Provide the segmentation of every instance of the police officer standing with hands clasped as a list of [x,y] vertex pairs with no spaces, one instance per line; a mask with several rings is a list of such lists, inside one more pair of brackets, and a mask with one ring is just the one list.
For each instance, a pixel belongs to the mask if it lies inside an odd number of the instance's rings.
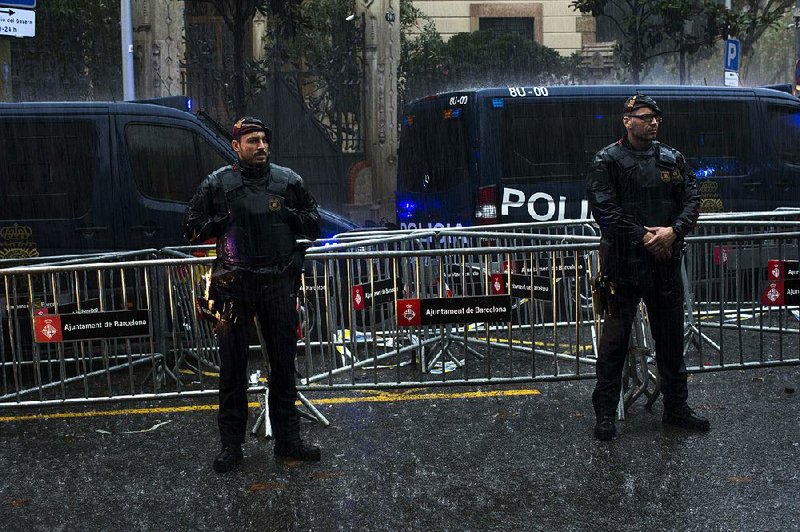
[[684,306],[680,263],[684,238],[696,223],[699,212],[699,200],[694,176],[679,152],[655,140],[662,118],[662,113],[655,101],[646,95],[634,95],[624,102],[623,117],[626,136],[598,152],[585,182],[593,215],[601,230],[599,296],[603,298],[606,314],[598,351],[596,386],[592,398],[596,416],[595,437],[603,441],[616,437],[615,412],[620,397],[622,373],[637,305],[642,298],[646,306],[654,342],[664,407],[662,422],[693,430],[709,431],[709,422],[697,416],[688,405],[687,375],[683,357]]
[[320,460],[320,448],[302,442],[299,433],[299,413],[296,408],[295,356],[297,315],[295,290],[302,270],[304,251],[295,241],[299,238],[315,240],[320,234],[319,216],[315,200],[305,189],[301,178],[292,170],[269,163],[270,130],[258,119],[245,116],[234,124],[232,146],[240,159],[237,164],[220,168],[205,179],[188,205],[184,221],[184,235],[194,244],[216,237],[216,260],[214,264],[209,295],[220,318],[215,328],[221,357],[218,423],[222,448],[212,464],[216,473],[225,473],[236,467],[243,457],[242,446],[245,438],[248,415],[247,374],[248,338],[257,317],[267,348],[270,366],[268,411],[275,439],[274,452],[276,456],[309,461]]

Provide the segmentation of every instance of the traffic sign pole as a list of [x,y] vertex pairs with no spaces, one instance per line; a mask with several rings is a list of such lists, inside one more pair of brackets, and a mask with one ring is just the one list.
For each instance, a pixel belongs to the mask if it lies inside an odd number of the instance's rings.
[[132,29],[131,0],[120,0],[120,18],[121,40],[122,73],[123,87],[123,96],[125,101],[129,101],[135,99],[134,71],[133,64],[133,46]]

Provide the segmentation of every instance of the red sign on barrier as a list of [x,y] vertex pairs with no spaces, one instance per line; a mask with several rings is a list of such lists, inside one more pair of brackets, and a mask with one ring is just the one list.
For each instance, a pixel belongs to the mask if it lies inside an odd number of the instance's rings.
[[365,301],[365,295],[364,288],[362,285],[352,286],[352,294],[353,310],[363,310],[366,308]]
[[397,316],[398,326],[417,326],[422,324],[421,301],[420,299],[411,299],[409,300],[398,300],[397,305]]
[[768,260],[768,280],[792,279],[796,279],[800,278],[800,261],[794,260]]
[[761,300],[763,305],[768,306],[796,305],[800,304],[800,279],[789,279],[785,280],[778,280],[770,281],[762,294]]
[[728,246],[714,245],[713,248],[713,252],[715,265],[727,264],[728,260]]
[[506,283],[504,279],[506,276],[506,274],[500,273],[492,273],[491,276],[491,286],[493,294],[506,294]]
[[493,296],[475,296],[420,299],[411,299],[397,300],[397,318],[398,326],[408,326],[442,324],[472,323],[485,322],[507,322],[511,320],[511,300],[508,296],[497,295]]
[[44,343],[78,341],[83,340],[140,337],[150,336],[150,316],[146,309],[126,311],[88,312],[54,315],[34,316],[33,323],[36,341]]
[[44,315],[42,316],[37,316],[33,318],[33,327],[35,334],[35,341],[39,343],[58,343],[62,342],[62,333],[61,316],[57,315],[50,316]]

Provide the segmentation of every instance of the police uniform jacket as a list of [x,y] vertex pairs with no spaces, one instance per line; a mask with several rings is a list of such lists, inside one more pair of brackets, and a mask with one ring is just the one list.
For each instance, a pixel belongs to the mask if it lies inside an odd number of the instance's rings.
[[649,285],[653,282],[652,274],[656,259],[643,245],[644,226],[672,227],[676,235],[672,261],[677,265],[684,238],[696,223],[699,212],[699,199],[694,175],[678,151],[657,141],[644,151],[638,151],[625,138],[598,151],[586,179],[586,188],[593,215],[601,230],[600,260],[602,275],[612,282]]
[[246,296],[259,279],[270,279],[280,273],[294,278],[301,272],[304,251],[297,243],[297,239],[315,240],[320,235],[320,221],[316,202],[304,187],[301,177],[290,169],[272,164],[262,167],[250,167],[240,164],[222,167],[208,176],[201,184],[188,205],[184,220],[184,235],[191,243],[201,243],[215,237],[217,258],[213,270],[211,287],[217,297],[221,295]]

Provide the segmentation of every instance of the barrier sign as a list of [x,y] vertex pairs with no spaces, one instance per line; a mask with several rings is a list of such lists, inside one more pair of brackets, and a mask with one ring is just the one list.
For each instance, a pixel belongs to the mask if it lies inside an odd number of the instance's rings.
[[768,260],[768,280],[794,279],[800,279],[800,261],[794,260]]
[[[555,269],[555,278],[570,277],[575,277],[576,263],[573,256],[566,256],[568,257],[556,258],[554,266],[548,261],[543,260],[536,264],[529,264],[523,265],[518,262],[511,262],[512,273],[532,274],[542,276],[550,276]],[[577,264],[578,274],[583,275],[585,271],[585,264],[580,260]],[[503,265],[503,270],[507,271],[508,267],[508,263],[504,260]]]
[[150,336],[150,329],[149,312],[145,310],[118,311],[66,314],[34,316],[33,325],[36,343],[57,343],[71,341],[102,339],[108,339]]
[[374,305],[378,305],[388,303],[393,301],[397,292],[396,284],[393,279],[387,278],[369,284],[356,285],[352,287],[352,301],[354,310],[363,310]]
[[497,273],[492,275],[491,287],[494,294],[505,294],[510,292],[512,297],[521,298],[532,298],[537,300],[552,301],[551,281],[549,277],[524,275],[518,274],[511,274],[511,287],[509,292],[508,282],[508,278],[506,274]]
[[397,318],[398,326],[403,327],[425,325],[463,323],[488,322],[511,322],[511,301],[508,295],[497,295],[495,296],[474,296],[426,299],[405,299],[397,301]]
[[762,304],[766,306],[800,305],[800,279],[788,279],[786,280],[780,280],[770,281],[765,289],[762,293]]

